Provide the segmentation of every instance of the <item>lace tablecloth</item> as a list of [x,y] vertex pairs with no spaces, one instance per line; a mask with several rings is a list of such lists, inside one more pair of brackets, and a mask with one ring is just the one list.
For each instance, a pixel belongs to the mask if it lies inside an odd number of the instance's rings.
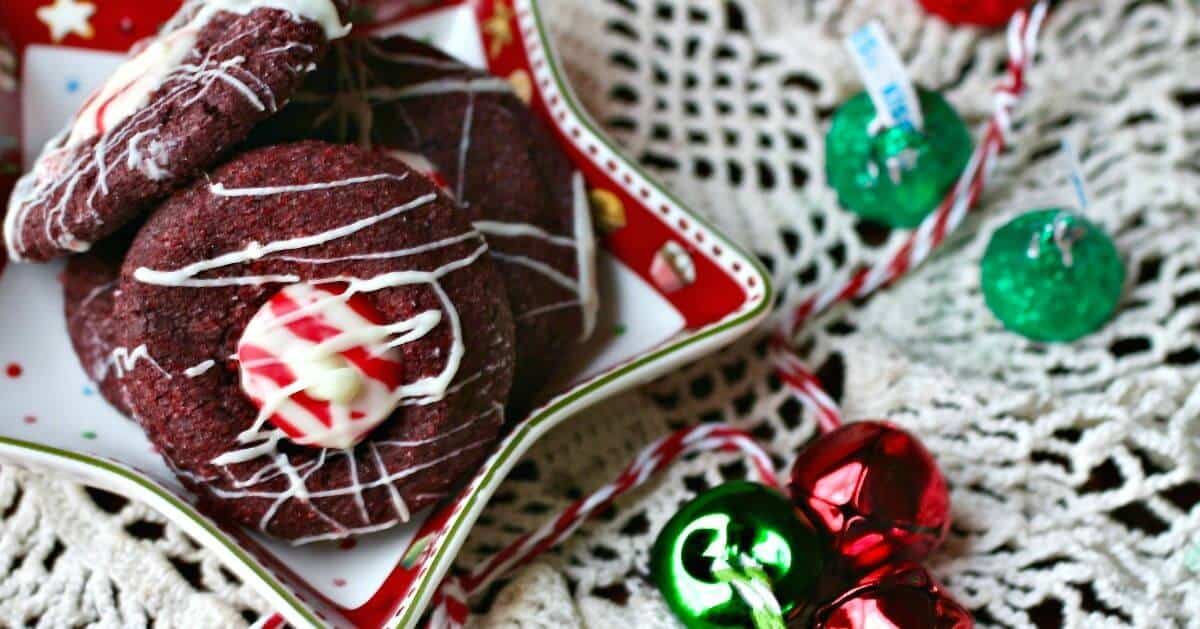
[[[885,417],[917,432],[936,455],[952,485],[955,526],[930,567],[985,627],[1200,627],[1200,536],[1200,219],[1200,7],[1191,0],[1069,0],[1059,3],[1046,26],[1028,100],[1019,108],[1014,149],[1005,154],[980,210],[936,258],[879,297],[816,320],[796,343],[852,418]],[[680,196],[766,260],[781,290],[781,305],[796,304],[812,287],[886,254],[899,237],[861,224],[839,208],[823,180],[823,131],[835,107],[859,88],[840,38],[872,17],[882,18],[918,82],[942,90],[968,119],[983,120],[1006,53],[1001,33],[951,28],[924,15],[912,0],[543,0],[578,94],[623,146]],[[50,479],[4,469],[0,475],[0,617],[12,625],[237,626],[265,611],[263,602],[184,535],[144,507]],[[815,431],[815,420],[771,377],[760,336],[625,397],[605,404],[555,431],[519,465],[488,508],[458,561],[468,566],[614,474],[644,445],[673,428],[701,421],[725,421],[752,431],[777,457],[781,470]],[[1114,321],[1096,334],[1070,345],[1038,346],[1002,330],[982,304],[977,263],[991,232],[1014,215],[1050,202],[1066,188],[1059,146],[1065,138],[1078,147],[1094,201],[1088,215],[1113,233],[1129,267],[1128,292]],[[708,485],[746,474],[735,454],[687,459],[575,535],[559,552],[522,571],[482,607],[481,627],[675,627],[675,622],[644,575],[652,537],[681,502]]]

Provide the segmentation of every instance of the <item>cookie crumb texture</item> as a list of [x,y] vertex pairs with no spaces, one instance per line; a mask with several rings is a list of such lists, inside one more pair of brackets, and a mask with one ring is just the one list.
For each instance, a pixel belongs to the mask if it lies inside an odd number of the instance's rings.
[[[398,161],[349,146],[304,142],[253,150],[239,156],[168,200],[140,231],[123,265],[115,316],[125,332],[126,346],[143,347],[154,362],[139,361],[126,377],[132,404],[152,441],[211,513],[299,543],[344,537],[387,528],[445,497],[462,477],[481,464],[497,438],[514,371],[514,330],[511,312],[483,239],[445,193]],[[390,321],[412,320],[424,313],[439,312],[438,325],[397,345],[404,365],[404,392],[394,413],[353,449],[337,450],[298,446],[262,417],[240,387],[236,347],[249,321],[283,286],[299,282],[336,286],[361,297]]]
[[[199,28],[194,45],[150,95],[146,103],[108,129],[100,118],[91,137],[75,131],[78,119],[46,147],[31,172],[21,179],[11,200],[5,234],[10,257],[40,262],[89,248],[90,244],[111,234],[222,158],[233,146],[244,140],[255,126],[279,110],[329,47],[321,25],[279,9],[259,8],[244,15],[219,11]],[[182,30],[190,26],[183,14],[172,21]],[[181,30],[161,34],[158,44],[178,36]],[[108,97],[119,99],[124,89],[117,86]],[[134,57],[130,64],[152,64],[143,57]],[[90,110],[103,117],[104,106]],[[135,70],[130,70],[132,82],[140,78]],[[187,5],[184,12],[198,5]]]

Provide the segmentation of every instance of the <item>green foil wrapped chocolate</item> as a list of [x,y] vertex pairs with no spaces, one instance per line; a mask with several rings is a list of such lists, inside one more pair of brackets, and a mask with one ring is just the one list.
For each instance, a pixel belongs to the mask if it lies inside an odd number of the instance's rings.
[[1044,209],[1023,214],[1002,227],[992,236],[981,263],[981,286],[987,306],[1006,328],[1035,341],[1054,342],[1072,341],[1097,330],[1114,314],[1122,295],[1125,278],[1125,267],[1113,242],[1104,230],[1082,217],[1061,209]]
[[913,228],[939,206],[968,163],[973,149],[971,136],[964,122],[950,104],[936,92],[917,87],[917,92],[924,120],[921,130],[904,124],[886,128],[877,121],[876,108],[866,91],[855,96],[838,108],[826,139],[826,176],[844,208],[864,218],[898,228]]
[[652,548],[651,574],[672,610],[688,629],[783,628],[784,618],[808,600],[814,590],[823,564],[822,551],[817,533],[781,493],[755,483],[734,481],[709,489],[684,506],[664,527]]

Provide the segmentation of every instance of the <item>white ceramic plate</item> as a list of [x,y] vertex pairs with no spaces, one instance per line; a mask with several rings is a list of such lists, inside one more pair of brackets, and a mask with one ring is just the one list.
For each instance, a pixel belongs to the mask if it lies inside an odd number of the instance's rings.
[[[480,471],[455,498],[417,516],[405,526],[346,542],[294,547],[236,527],[226,527],[200,514],[138,428],[104,404],[78,365],[65,334],[57,266],[9,265],[0,277],[0,438],[0,458],[8,463],[49,470],[147,502],[223,558],[239,577],[254,585],[294,626],[414,626],[488,498],[518,459],[541,435],[586,407],[715,350],[751,329],[767,312],[773,296],[762,267],[649,180],[613,148],[581,110],[549,48],[534,0],[452,0],[427,3],[419,10],[400,13],[375,30],[412,34],[509,80],[537,113],[551,122],[569,155],[585,178],[601,235],[599,274],[603,305],[597,335],[582,361],[564,370],[560,394],[514,427]],[[44,141],[121,59],[117,53],[42,43],[16,35],[23,54],[24,143],[27,155]]]

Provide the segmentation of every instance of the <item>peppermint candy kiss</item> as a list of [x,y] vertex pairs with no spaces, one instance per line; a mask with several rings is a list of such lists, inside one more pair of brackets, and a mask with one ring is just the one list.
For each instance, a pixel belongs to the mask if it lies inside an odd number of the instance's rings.
[[242,389],[272,424],[284,432],[294,442],[302,445],[341,449],[351,448],[391,415],[398,402],[392,393],[401,386],[404,370],[392,336],[395,332],[385,319],[361,294],[345,294],[344,288],[300,283],[287,286],[269,300],[249,322],[237,347]]
[[186,57],[193,52],[198,32],[195,27],[185,27],[149,44],[134,57],[118,68],[103,86],[87,100],[77,115],[63,148],[74,147],[115,127],[148,104],[153,93],[173,72],[177,72]]

